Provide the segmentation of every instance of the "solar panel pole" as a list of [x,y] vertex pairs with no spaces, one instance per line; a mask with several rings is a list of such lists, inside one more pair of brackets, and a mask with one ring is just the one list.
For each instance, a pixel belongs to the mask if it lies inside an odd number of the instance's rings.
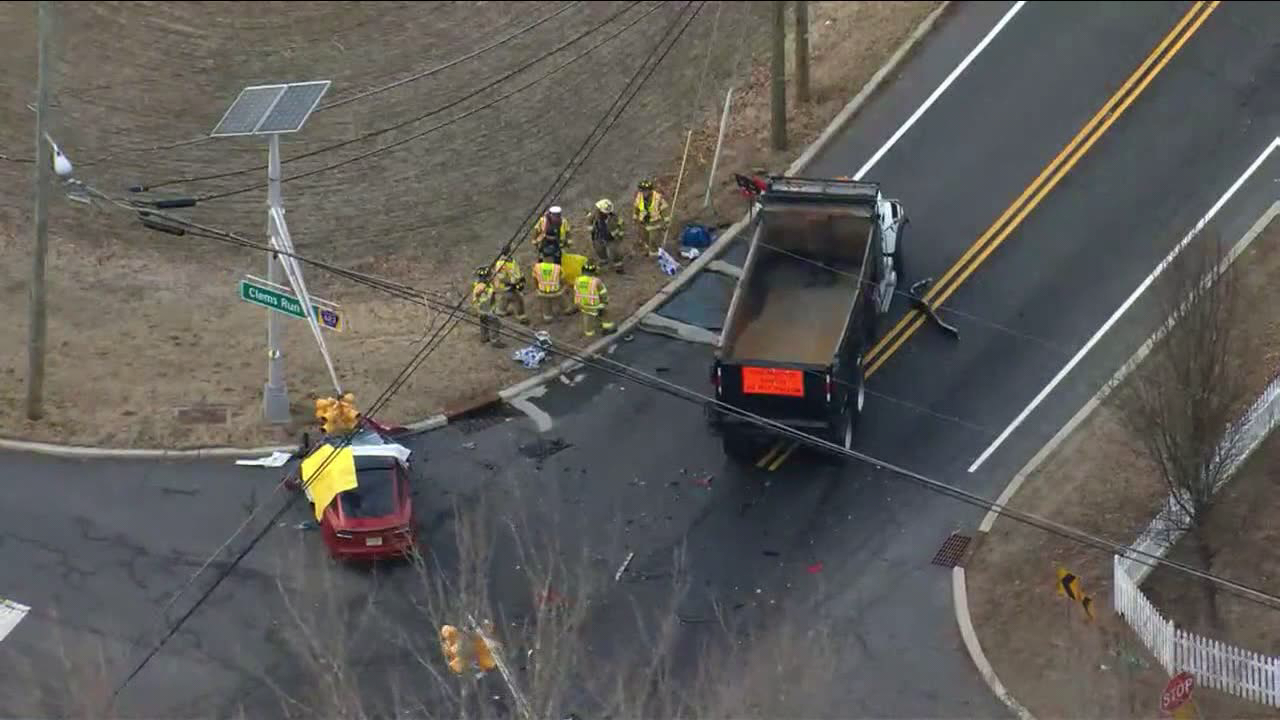
[[[267,422],[274,424],[287,424],[291,419],[287,388],[285,383],[283,354],[279,346],[281,314],[267,311],[268,378],[264,388],[264,416]],[[270,209],[277,208],[283,213],[279,135],[274,133],[269,135],[268,191],[268,232],[273,247],[281,247],[275,224],[270,219]],[[269,283],[278,284],[277,275],[279,256],[275,253],[269,253],[267,260],[268,267],[267,278]]]

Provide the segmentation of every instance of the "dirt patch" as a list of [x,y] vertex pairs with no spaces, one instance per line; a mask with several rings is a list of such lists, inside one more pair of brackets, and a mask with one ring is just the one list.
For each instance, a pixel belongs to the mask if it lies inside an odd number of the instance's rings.
[[[1112,611],[1112,556],[1007,520],[997,522],[969,563],[967,577],[972,617],[985,654],[1012,695],[1038,717],[1128,717],[1157,715],[1160,693],[1169,678],[1125,623]],[[1119,543],[1129,544],[1147,527],[1168,491],[1120,418],[1113,395],[1105,401],[1029,476],[1011,506]],[[1280,222],[1272,222],[1232,266],[1245,307],[1264,307],[1274,301],[1274,290],[1267,284],[1280,270]],[[1230,547],[1241,577],[1257,581],[1257,556],[1270,553],[1276,535],[1265,510],[1255,515],[1226,500],[1223,513],[1237,512],[1221,522],[1243,542]],[[1246,365],[1250,386],[1260,393],[1275,372],[1280,344],[1280,326],[1265,313],[1244,313],[1242,333],[1247,356],[1257,360]],[[1274,715],[1267,708],[1209,690],[1195,691],[1204,717],[1257,717]],[[1093,596],[1097,622],[1085,623],[1082,608],[1055,594],[1056,568],[1065,567],[1080,578],[1083,590]],[[1255,634],[1263,627],[1274,626],[1273,615],[1257,616],[1238,610],[1231,617],[1239,633]],[[1174,600],[1194,589],[1184,576],[1169,577],[1157,572],[1155,581],[1182,589]],[[1229,497],[1258,498],[1246,477],[1241,485],[1232,484]],[[1264,450],[1249,463],[1252,468],[1266,465]],[[1167,613],[1195,612],[1156,602]],[[1245,571],[1245,557],[1253,564]]]
[[[283,348],[296,425],[274,429],[261,423],[261,390],[266,371],[264,310],[237,300],[236,283],[246,274],[265,275],[261,256],[200,238],[167,236],[143,230],[131,215],[59,200],[51,208],[46,420],[32,424],[21,417],[26,375],[26,312],[13,312],[0,334],[0,426],[8,437],[118,447],[245,445],[293,441],[312,414],[311,398],[331,392],[324,365],[302,321],[286,319]],[[182,144],[207,133],[240,87],[248,84],[326,78],[335,82],[325,102],[342,99],[462,55],[559,8],[553,3],[241,3],[232,14],[219,4],[178,2],[57,6],[52,133],[77,163],[77,174],[103,191],[120,194],[130,185],[252,168],[266,160],[263,143],[245,138]],[[674,3],[543,84],[415,142],[284,186],[292,233],[300,253],[453,297],[466,290],[472,268],[493,257],[675,17]],[[732,172],[779,168],[813,138],[937,3],[812,3],[812,103],[791,118],[792,151],[767,152],[767,5],[756,3],[710,3],[557,202],[578,222],[594,199],[607,194],[625,209],[637,176],[654,175],[672,196],[687,128],[697,128],[676,214],[715,224],[735,220],[744,207],[732,189]],[[307,271],[310,291],[344,306],[351,324],[346,333],[326,335],[343,388],[370,403],[403,367],[435,317],[432,312],[313,269]],[[546,33],[536,31],[466,63],[415,82],[316,114],[302,133],[282,140],[285,159],[400,122],[450,101],[547,50]],[[482,347],[475,328],[464,325],[451,335],[380,413],[390,423],[404,423],[529,375],[504,352]],[[0,63],[9,70],[0,101],[0,177],[12,187],[28,186],[30,155],[34,4],[0,6]],[[27,193],[0,198],[0,305],[25,309],[30,213]],[[566,60],[589,40],[449,111],[371,140],[285,165],[285,178],[395,141],[510,90]],[[195,220],[262,238],[264,190],[255,190],[184,210]],[[616,317],[624,317],[667,281],[652,262],[632,255],[627,276],[605,275]],[[724,94],[730,82],[738,88],[711,209],[700,208]],[[622,6],[588,2],[553,21],[556,41],[583,32]],[[164,188],[160,195],[216,193],[260,183],[262,170]],[[226,406],[226,423],[178,421],[178,408]],[[550,327],[557,338],[579,342],[576,318]]]

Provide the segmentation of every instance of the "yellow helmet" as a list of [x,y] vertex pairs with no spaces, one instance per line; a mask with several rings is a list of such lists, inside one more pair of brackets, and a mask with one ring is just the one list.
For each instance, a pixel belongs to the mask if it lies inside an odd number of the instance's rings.
[[604,199],[600,199],[594,206],[601,212],[607,214],[613,213],[614,209],[612,202],[608,198]]

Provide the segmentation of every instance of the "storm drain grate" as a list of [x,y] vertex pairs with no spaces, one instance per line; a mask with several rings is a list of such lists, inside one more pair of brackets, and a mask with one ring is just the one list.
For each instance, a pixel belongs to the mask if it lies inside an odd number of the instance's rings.
[[931,563],[942,567],[953,568],[959,563],[971,541],[971,537],[953,532],[944,542],[933,558]]

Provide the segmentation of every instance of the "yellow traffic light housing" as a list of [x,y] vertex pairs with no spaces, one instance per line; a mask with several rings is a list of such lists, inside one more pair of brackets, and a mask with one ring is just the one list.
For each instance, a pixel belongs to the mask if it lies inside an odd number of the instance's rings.
[[347,393],[340,399],[329,397],[315,399],[315,412],[316,418],[321,424],[322,432],[327,435],[347,432],[355,428],[358,423],[359,412],[355,405],[355,399],[353,394]]
[[463,633],[457,628],[451,625],[443,625],[440,631],[441,647],[449,668],[456,674],[461,674],[465,668],[467,662],[463,657],[464,648],[463,644],[464,638]]

